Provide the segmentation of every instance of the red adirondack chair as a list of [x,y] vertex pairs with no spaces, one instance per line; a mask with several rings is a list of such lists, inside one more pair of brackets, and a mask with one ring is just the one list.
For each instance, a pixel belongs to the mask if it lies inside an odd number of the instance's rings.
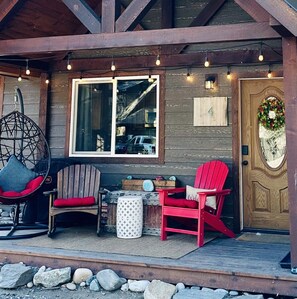
[[[232,191],[228,189],[223,190],[224,185],[229,171],[227,165],[223,162],[218,160],[214,160],[201,165],[197,170],[194,185],[195,188],[201,188],[204,190],[194,190],[197,195],[197,200],[183,198],[174,198],[174,195],[177,195],[181,193],[186,193],[186,187],[179,188],[165,189],[158,190],[159,194],[160,202],[162,206],[161,236],[161,240],[167,240],[167,232],[197,235],[197,245],[200,247],[204,245],[204,231],[207,229],[221,232],[229,237],[234,238],[235,234],[229,229],[225,225],[221,219],[220,219],[225,197],[227,195]],[[186,228],[185,227],[179,228],[170,226],[169,220],[174,217],[181,220],[190,219],[198,220],[198,223],[194,227]],[[207,205],[210,196],[215,196],[214,204]]]

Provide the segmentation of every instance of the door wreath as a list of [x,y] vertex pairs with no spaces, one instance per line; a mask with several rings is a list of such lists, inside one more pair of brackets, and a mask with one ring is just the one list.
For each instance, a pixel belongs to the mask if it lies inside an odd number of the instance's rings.
[[275,131],[281,128],[285,125],[285,109],[284,102],[281,100],[273,96],[270,96],[262,101],[262,102],[258,109],[257,116],[260,124],[267,129]]

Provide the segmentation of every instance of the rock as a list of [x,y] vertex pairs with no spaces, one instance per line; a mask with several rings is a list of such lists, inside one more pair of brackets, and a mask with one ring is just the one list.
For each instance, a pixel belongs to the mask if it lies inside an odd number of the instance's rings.
[[86,284],[88,287],[95,278],[96,280],[96,277],[97,276],[93,275],[91,277],[86,280]]
[[185,285],[182,283],[177,283],[176,286],[176,290],[177,292],[183,289],[185,289]]
[[23,286],[32,281],[35,271],[32,267],[27,266],[23,264],[17,263],[19,264],[7,264],[2,267],[0,273],[0,288],[13,289],[18,287]]
[[229,295],[232,296],[238,296],[239,294],[239,292],[237,291],[231,290],[230,292],[229,290]]
[[79,284],[81,288],[82,287],[85,287],[86,286],[86,282],[84,281]]
[[216,292],[213,290],[208,288],[204,288],[200,290],[196,288],[192,288],[190,289],[183,289],[173,296],[173,299],[198,299],[196,298],[203,299],[221,299],[229,297],[227,296],[229,295],[223,292]]
[[71,280],[71,269],[70,267],[66,267],[64,268],[45,271],[46,270],[44,266],[42,266],[34,276],[33,281],[34,285],[41,285],[47,288],[51,288],[62,284],[67,283]]
[[90,284],[90,287],[89,287],[91,291],[97,292],[100,291],[100,287],[99,283],[97,279],[93,279]]
[[228,294],[228,291],[224,289],[218,288],[220,289],[215,289],[214,292],[220,292],[226,294]]
[[245,293],[244,295],[233,297],[233,299],[264,299],[264,296],[262,295],[252,295]]
[[138,280],[140,281],[134,280],[129,280],[128,282],[129,290],[133,292],[144,292],[146,288],[150,283],[150,281],[146,280]]
[[32,281],[28,283],[27,283],[26,287],[27,285],[27,288],[32,288],[34,285]]
[[127,292],[129,289],[129,285],[130,284],[126,283],[122,285],[121,288],[122,291]]
[[76,284],[80,284],[82,282],[86,281],[91,277],[93,276],[93,272],[90,269],[86,268],[79,268],[77,269],[76,269],[73,275],[73,282]]
[[126,284],[126,279],[122,278],[119,277],[113,270],[109,269],[104,269],[106,270],[99,271],[96,275],[96,277],[99,283],[103,289],[109,291],[113,291],[119,289],[125,282]]
[[67,289],[72,291],[76,290],[76,284],[71,282],[72,283],[67,283],[66,286]]
[[[170,299],[174,295],[176,291],[176,287],[174,285],[160,281],[161,280],[153,280],[147,287],[145,290],[144,295],[144,299]],[[187,298],[185,297],[183,297],[183,299]]]

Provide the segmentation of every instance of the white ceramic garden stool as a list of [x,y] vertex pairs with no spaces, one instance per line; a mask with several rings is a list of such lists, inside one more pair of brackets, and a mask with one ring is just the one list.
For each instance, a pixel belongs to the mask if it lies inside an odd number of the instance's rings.
[[143,201],[141,196],[122,196],[118,198],[117,207],[117,211],[116,230],[118,238],[138,238],[142,236],[143,224]]

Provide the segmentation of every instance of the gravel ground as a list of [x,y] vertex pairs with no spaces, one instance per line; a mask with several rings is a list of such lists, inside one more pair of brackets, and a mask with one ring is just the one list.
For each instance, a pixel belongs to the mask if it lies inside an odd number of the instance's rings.
[[65,288],[48,289],[35,287],[30,289],[26,287],[22,287],[12,290],[4,289],[0,289],[0,299],[54,299],[58,298],[63,299],[121,299],[143,299],[143,293],[125,292],[118,290],[113,292],[101,291],[98,292],[90,291],[87,289],[80,288],[75,291],[71,291]]

